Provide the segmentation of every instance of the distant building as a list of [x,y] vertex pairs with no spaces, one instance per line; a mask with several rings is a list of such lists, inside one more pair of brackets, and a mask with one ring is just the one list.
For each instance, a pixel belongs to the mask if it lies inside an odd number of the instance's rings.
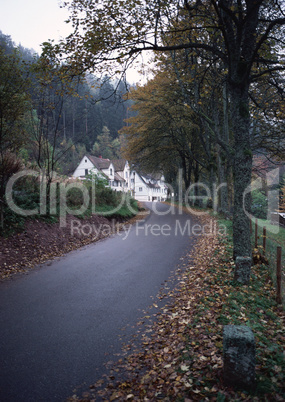
[[130,168],[128,161],[121,159],[113,160],[105,159],[91,155],[85,155],[74,172],[72,176],[84,180],[87,175],[94,173],[107,179],[110,187],[115,191],[130,192],[135,199],[139,201],[164,201],[167,197],[167,186],[163,175],[156,174],[152,175],[149,174],[145,175],[137,173]]
[[139,174],[133,171],[131,177],[133,194],[134,198],[140,201],[162,201],[166,200],[168,187],[165,183],[165,179],[163,175],[149,175],[151,174],[145,175]]

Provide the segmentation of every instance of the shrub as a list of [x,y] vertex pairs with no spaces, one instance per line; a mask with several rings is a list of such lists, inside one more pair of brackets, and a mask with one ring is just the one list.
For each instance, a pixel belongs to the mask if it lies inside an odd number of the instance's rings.
[[257,218],[264,219],[268,218],[267,217],[267,208],[268,204],[267,199],[264,193],[260,191],[254,190],[251,194],[252,198],[251,209],[252,214]]

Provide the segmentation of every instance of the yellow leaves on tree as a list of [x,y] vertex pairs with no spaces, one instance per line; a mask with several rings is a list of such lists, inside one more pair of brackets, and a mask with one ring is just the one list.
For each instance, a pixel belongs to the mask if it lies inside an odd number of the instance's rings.
[[[175,171],[180,163],[179,160],[184,157],[190,158],[193,146],[198,144],[197,137],[200,129],[195,121],[195,117],[190,108],[185,106],[177,83],[173,75],[168,71],[158,73],[158,74],[144,86],[140,86],[136,89],[132,89],[130,93],[130,98],[135,102],[131,109],[135,115],[131,117],[126,121],[128,125],[121,130],[126,140],[123,149],[123,153],[126,158],[135,164],[141,166],[147,170],[156,170],[160,169],[167,170],[171,169]],[[200,154],[204,154],[201,150]]]

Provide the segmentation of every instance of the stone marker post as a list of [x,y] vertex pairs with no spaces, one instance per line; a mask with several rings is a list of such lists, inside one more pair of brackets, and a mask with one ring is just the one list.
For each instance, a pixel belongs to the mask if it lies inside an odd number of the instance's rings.
[[254,387],[255,381],[255,345],[254,336],[251,329],[247,326],[229,325],[225,325],[223,333],[223,344],[224,366],[224,378],[225,384],[239,389],[250,389]]

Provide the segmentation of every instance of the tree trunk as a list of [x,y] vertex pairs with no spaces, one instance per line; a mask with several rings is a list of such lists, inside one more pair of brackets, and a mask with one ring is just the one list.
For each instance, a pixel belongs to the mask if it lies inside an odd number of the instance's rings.
[[194,167],[194,182],[196,185],[194,188],[194,206],[201,207],[202,207],[202,202],[200,198],[198,197],[200,196],[199,191],[199,186],[198,186],[200,174],[199,169],[199,165],[196,161]]
[[[221,212],[225,214],[226,216],[229,215],[229,202],[228,173],[230,164],[228,160],[224,150],[220,149],[218,162],[219,178],[219,185],[225,183],[226,185],[221,187],[220,192],[220,206]],[[223,117],[222,134],[222,138],[225,143],[229,146],[229,122],[228,86],[226,81],[223,86]]]
[[2,203],[2,200],[0,200],[0,234],[4,229],[4,207]]
[[249,132],[250,122],[249,107],[248,92],[248,88],[241,88],[234,85],[230,87],[231,107],[234,141],[234,161],[233,165],[234,185],[234,200],[233,223],[233,238],[234,248],[233,252],[234,258],[239,257],[251,256],[251,248],[250,225],[249,219],[246,215],[245,210],[249,211],[250,205],[250,198],[246,197],[244,203],[244,196],[246,188],[250,185],[251,181],[252,159],[252,155],[250,147],[250,136]]
[[185,158],[185,156],[181,155],[181,162],[183,174],[183,178],[184,184],[185,187],[184,192],[187,192],[188,188],[189,188],[191,183],[191,179],[193,160],[190,158]]
[[217,198],[216,202],[218,203],[218,211],[226,216],[229,214],[228,201],[228,191],[227,178],[225,162],[222,157],[222,151],[219,146],[218,144],[217,147],[217,156],[218,178],[218,184],[220,188],[219,189],[215,198]]

